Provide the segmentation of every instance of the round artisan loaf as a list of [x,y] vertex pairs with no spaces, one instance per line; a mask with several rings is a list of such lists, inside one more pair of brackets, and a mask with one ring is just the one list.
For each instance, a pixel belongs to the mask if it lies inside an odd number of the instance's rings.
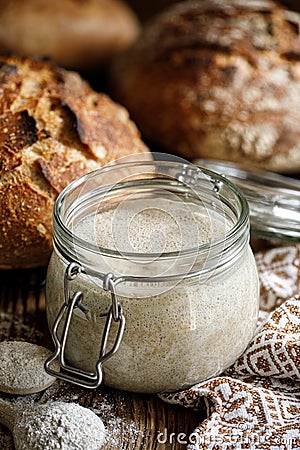
[[180,1],[181,0],[142,0],[144,1],[138,0],[127,0],[129,5],[132,6],[138,15],[138,16],[143,22],[147,20],[156,14],[160,12],[166,8],[170,5]]
[[57,68],[46,62],[10,57],[0,57],[0,268],[28,268],[47,264],[52,248],[51,223],[52,209],[57,195],[68,183],[87,172],[100,167],[113,160],[128,155],[147,152],[147,148],[140,139],[137,129],[129,119],[127,111],[103,94],[97,93],[76,73]]
[[125,48],[135,40],[140,29],[138,20],[135,14],[127,4],[121,0],[25,0],[0,0],[0,50],[13,52],[25,56],[43,55],[49,57],[56,63],[64,67],[80,70],[88,70],[98,68],[103,61],[117,52]]
[[144,135],[152,142],[170,151],[191,159],[198,157],[234,161],[275,171],[290,172],[300,171],[300,63],[299,14],[288,10],[276,3],[265,0],[254,0],[247,2],[240,0],[203,0],[181,2],[160,15],[146,26],[137,42],[115,62],[111,73],[113,95],[127,107]]

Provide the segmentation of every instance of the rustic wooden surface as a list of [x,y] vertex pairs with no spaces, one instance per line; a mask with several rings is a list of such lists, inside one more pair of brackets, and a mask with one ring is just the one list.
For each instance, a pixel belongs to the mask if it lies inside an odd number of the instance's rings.
[[[15,397],[4,394],[0,395],[7,400],[31,402],[42,402],[58,399],[77,402],[82,405],[92,408],[102,419],[108,431],[108,435],[105,448],[111,450],[133,449],[148,450],[164,449],[169,450],[177,450],[187,448],[180,441],[188,440],[190,434],[200,421],[203,413],[196,412],[179,407],[166,404],[155,395],[141,395],[124,392],[102,387],[94,391],[90,391],[78,388],[62,382],[56,382],[53,386],[43,393],[24,397]],[[32,271],[0,271],[0,340],[24,340],[43,345],[51,349],[52,344],[46,323],[44,287],[45,273],[43,269]],[[0,426],[0,450],[13,450],[13,445],[11,435],[4,427]],[[166,443],[160,443],[157,437],[159,432],[163,432],[167,430],[168,438]],[[178,435],[185,432],[186,437]],[[164,440],[164,436],[161,436],[160,440]]]

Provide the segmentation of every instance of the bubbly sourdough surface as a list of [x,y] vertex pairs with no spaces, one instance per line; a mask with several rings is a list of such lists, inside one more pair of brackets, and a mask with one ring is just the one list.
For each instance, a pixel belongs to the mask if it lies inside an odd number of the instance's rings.
[[[256,324],[258,308],[258,282],[255,263],[251,250],[247,245],[237,261],[229,268],[220,272],[213,271],[204,279],[195,277],[191,280],[185,279],[169,285],[157,294],[157,282],[154,288],[148,284],[120,283],[116,289],[126,320],[126,326],[121,345],[116,354],[104,363],[104,383],[120,389],[143,392],[156,392],[176,390],[190,386],[202,380],[219,373],[232,364],[245,348],[253,333]],[[215,216],[208,217],[194,205],[182,205],[178,202],[167,201],[163,204],[153,204],[141,210],[141,204],[135,202],[125,208],[119,207],[105,210],[94,217],[88,216],[77,224],[74,233],[84,239],[96,243],[102,247],[143,253],[179,250],[196,246],[221,237],[232,225],[227,219]],[[102,290],[92,278],[81,274],[71,285],[72,291],[81,290],[84,296],[82,301],[89,311],[85,314],[78,309],[74,311],[66,350],[69,362],[85,370],[95,370],[105,318],[100,316],[109,310],[111,302],[110,295]],[[63,281],[66,264],[58,254],[54,252],[49,266],[47,282],[47,310],[50,327],[63,301]],[[124,259],[122,269],[126,275],[128,260]],[[111,346],[114,336],[113,332],[109,341]],[[117,325],[113,323],[115,332]]]
[[221,237],[230,229],[230,223],[212,211],[208,211],[203,206],[185,202],[160,198],[158,199],[147,199],[146,205],[144,199],[129,200],[121,203],[116,207],[107,208],[99,211],[97,215],[85,217],[74,226],[73,233],[101,247],[123,252],[142,253],[164,253],[184,250],[208,243]]

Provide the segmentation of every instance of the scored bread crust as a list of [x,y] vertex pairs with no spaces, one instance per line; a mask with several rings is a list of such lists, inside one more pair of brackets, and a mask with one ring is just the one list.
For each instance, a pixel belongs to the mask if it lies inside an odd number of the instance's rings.
[[113,55],[129,46],[136,38],[140,30],[139,22],[133,10],[121,0],[0,0],[0,51],[7,51],[29,57],[40,55],[51,58],[57,65],[77,70],[97,70],[101,64]]
[[276,171],[296,172],[300,170],[300,46],[299,32],[300,15],[273,2],[265,0],[254,0],[247,2],[240,0],[204,0],[200,1],[186,1],[174,6],[158,16],[146,26],[135,45],[118,58],[112,68],[111,78],[113,96],[126,106],[146,138],[150,141],[170,151],[191,159],[199,157],[234,161]]
[[147,152],[148,150],[141,140],[137,128],[130,120],[126,109],[115,103],[106,95],[96,92],[76,73],[57,68],[47,62],[14,57],[0,57],[0,268],[26,268],[47,265],[52,248],[52,209],[58,193],[73,180],[86,173],[121,157]]

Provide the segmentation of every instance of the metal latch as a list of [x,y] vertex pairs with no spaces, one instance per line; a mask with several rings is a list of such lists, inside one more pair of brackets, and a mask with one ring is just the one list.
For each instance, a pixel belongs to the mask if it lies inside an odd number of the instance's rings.
[[[95,366],[95,372],[88,372],[67,364],[65,358],[65,351],[69,329],[74,309],[79,308],[85,315],[88,311],[83,304],[83,293],[77,290],[72,296],[70,288],[70,284],[74,280],[82,273],[86,273],[83,267],[75,262],[71,262],[65,270],[64,283],[64,303],[60,309],[51,329],[51,333],[55,348],[55,352],[45,361],[45,369],[47,373],[55,377],[72,383],[85,388],[96,388],[101,384],[103,377],[102,365],[117,352],[123,336],[125,325],[125,319],[121,303],[118,300],[116,293],[116,285],[121,282],[124,278],[115,278],[113,274],[109,273],[103,276],[103,289],[111,293],[111,305],[107,313],[100,316],[106,318],[100,349],[99,358]],[[112,321],[119,323],[114,343],[110,350],[106,351],[107,344],[110,332]],[[60,370],[55,370],[50,366],[56,360],[58,361]],[[65,315],[65,319],[61,335],[59,337],[58,329]]]

